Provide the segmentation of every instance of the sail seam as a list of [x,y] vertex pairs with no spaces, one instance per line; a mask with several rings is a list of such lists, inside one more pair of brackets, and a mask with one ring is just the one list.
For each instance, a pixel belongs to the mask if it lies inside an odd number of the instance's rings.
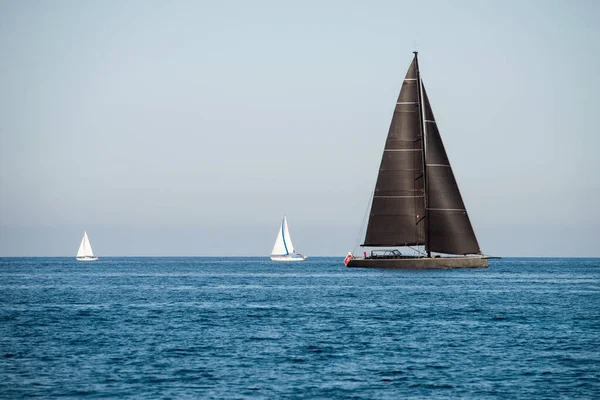
[[450,167],[450,165],[438,164],[426,164],[427,167]]
[[397,102],[397,105],[403,105],[418,104],[418,102]]
[[423,195],[407,196],[379,196],[375,195],[374,197],[379,198],[418,198],[423,197]]
[[425,122],[432,123],[436,123],[436,121],[434,120],[425,120]]
[[440,211],[467,211],[464,209],[451,209],[435,208],[427,208],[427,210]]
[[384,151],[395,152],[409,152],[420,151],[420,149],[384,149]]
[[379,171],[398,171],[411,172],[415,172],[415,171],[419,172],[422,170],[418,169],[414,169],[400,168],[380,168]]

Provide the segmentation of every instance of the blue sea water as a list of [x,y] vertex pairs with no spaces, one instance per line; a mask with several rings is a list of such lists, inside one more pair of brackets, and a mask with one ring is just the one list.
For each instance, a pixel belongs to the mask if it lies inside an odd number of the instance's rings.
[[81,263],[71,258],[0,258],[0,398],[40,397],[45,398],[324,398],[394,399],[399,398],[600,398],[600,259],[511,258],[491,261],[489,270],[394,271],[344,268],[341,258],[311,258],[303,263],[274,263],[265,258],[104,258],[96,262]]

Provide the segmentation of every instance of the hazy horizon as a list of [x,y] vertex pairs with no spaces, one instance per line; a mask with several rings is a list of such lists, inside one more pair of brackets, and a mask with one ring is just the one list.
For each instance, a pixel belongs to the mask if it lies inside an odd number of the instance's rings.
[[282,217],[287,215],[296,249],[309,256],[343,256],[364,238],[356,237],[371,196],[398,91],[417,47],[421,72],[443,140],[481,249],[486,255],[503,256],[600,257],[600,239],[600,159],[596,154],[600,141],[594,119],[600,91],[600,3],[582,0],[571,2],[412,2],[380,1],[350,4],[343,1],[284,3],[273,1],[240,2],[162,1],[46,2],[0,0],[0,239],[0,256],[74,256],[85,229],[97,256],[268,256]]

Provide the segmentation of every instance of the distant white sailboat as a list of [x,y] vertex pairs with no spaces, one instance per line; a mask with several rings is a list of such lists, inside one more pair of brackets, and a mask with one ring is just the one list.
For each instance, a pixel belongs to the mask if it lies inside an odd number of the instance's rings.
[[306,260],[307,256],[300,254],[296,254],[294,248],[290,235],[287,223],[286,217],[284,216],[283,220],[278,233],[272,252],[271,256],[271,260],[276,261],[290,262],[291,261],[302,261]]
[[95,257],[89,240],[86,231],[85,231],[80,245],[77,254],[76,259],[80,261],[93,261],[98,260],[98,257]]

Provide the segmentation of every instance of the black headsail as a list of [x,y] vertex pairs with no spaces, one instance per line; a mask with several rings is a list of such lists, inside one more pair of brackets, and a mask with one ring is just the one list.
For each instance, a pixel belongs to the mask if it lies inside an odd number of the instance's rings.
[[416,56],[408,70],[399,95],[389,130],[380,167],[369,218],[364,246],[388,246],[423,245],[425,241],[425,224],[422,219],[425,213],[423,172],[424,168],[421,117],[419,102],[419,88],[417,60]]
[[427,179],[426,184],[427,206],[427,239],[426,249],[429,251],[452,254],[482,254],[471,224],[457,184],[438,129],[424,86],[423,86],[425,134],[426,138],[426,163]]
[[420,79],[416,52],[415,57],[408,70],[399,95],[387,138],[373,198],[365,240],[363,246],[375,247],[382,246],[409,246],[424,245],[427,252],[437,252],[451,254],[477,254],[481,253],[445,151],[427,96]]

